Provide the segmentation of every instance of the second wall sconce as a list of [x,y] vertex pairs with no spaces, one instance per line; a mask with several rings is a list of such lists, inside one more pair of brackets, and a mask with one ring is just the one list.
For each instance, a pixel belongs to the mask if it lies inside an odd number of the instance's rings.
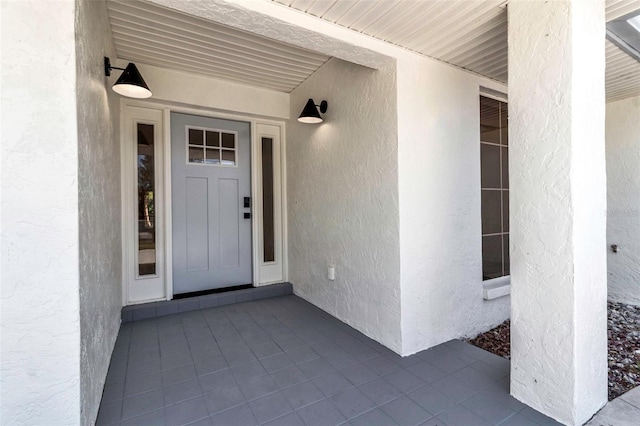
[[112,87],[115,92],[123,96],[142,99],[151,97],[152,93],[135,65],[134,63],[129,63],[125,69],[111,66],[109,57],[104,57],[104,67],[106,76],[110,76],[112,68],[113,69],[123,70],[123,72],[116,82]]
[[327,110],[328,106],[328,101],[324,100],[318,105],[315,104],[314,100],[310,98],[307,102],[298,119],[299,122],[306,123],[319,123],[323,122],[323,118],[321,117],[320,113],[324,114]]

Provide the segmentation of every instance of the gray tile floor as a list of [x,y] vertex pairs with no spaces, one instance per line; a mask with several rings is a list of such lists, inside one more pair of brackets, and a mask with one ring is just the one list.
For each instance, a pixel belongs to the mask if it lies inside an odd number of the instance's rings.
[[433,425],[448,426],[501,425],[551,425],[557,423],[508,396],[509,361],[462,342],[454,340],[409,357],[401,357],[296,296],[284,296],[123,324],[113,354],[97,421],[97,425],[314,425]]

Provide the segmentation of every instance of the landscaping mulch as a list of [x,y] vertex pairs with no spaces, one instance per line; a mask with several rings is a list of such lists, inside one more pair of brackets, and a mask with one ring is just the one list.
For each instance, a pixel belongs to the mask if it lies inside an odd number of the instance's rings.
[[[608,302],[608,399],[612,400],[640,384],[640,307],[620,303]],[[510,324],[508,320],[498,326],[469,340],[469,343],[510,360]]]

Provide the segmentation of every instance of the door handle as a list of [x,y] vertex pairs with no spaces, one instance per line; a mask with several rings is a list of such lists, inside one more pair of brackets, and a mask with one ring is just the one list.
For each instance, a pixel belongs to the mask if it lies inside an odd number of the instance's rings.
[[251,206],[251,204],[250,197],[244,197],[244,203],[243,207],[246,208],[250,208]]

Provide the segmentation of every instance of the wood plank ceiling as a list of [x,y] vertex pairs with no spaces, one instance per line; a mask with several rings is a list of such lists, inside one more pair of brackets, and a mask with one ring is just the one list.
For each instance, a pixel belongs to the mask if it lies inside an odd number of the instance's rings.
[[[230,81],[286,92],[290,92],[328,60],[327,56],[225,26],[142,1],[120,0],[108,0],[107,6],[118,57],[127,60],[200,74]],[[416,52],[457,66],[504,83],[507,82],[507,0],[273,0],[280,4]],[[640,63],[606,40],[606,87],[608,100],[615,100],[640,94]],[[640,10],[640,0],[606,0],[607,21]]]

